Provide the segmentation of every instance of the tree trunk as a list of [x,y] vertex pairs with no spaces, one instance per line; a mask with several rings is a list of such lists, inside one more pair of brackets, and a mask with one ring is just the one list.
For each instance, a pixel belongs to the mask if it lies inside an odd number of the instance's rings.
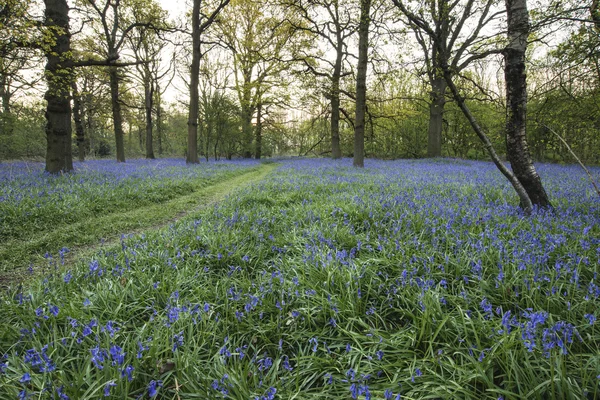
[[242,116],[242,123],[243,157],[248,158],[252,158],[252,143],[253,139],[252,118],[254,111],[252,105],[252,95],[250,86],[251,84],[251,71],[243,71],[244,81],[243,93],[241,106]]
[[80,162],[85,162],[85,138],[84,127],[82,119],[82,104],[78,89],[75,80],[73,80],[72,85],[73,111],[73,117],[75,125],[76,131],[76,138],[78,149],[78,158]]
[[361,0],[361,9],[359,29],[359,51],[357,71],[356,94],[355,134],[354,137],[354,154],[353,165],[356,167],[364,167],[364,137],[365,125],[366,103],[366,80],[368,56],[368,46],[369,48],[368,38],[370,19],[370,12],[371,0]]
[[117,162],[125,162],[124,135],[122,124],[122,115],[119,88],[119,74],[118,67],[109,67],[109,80],[111,95],[111,100],[113,119],[113,125],[115,137],[116,153]]
[[13,133],[13,116],[11,110],[11,99],[12,95],[6,75],[0,74],[0,98],[2,101],[2,118],[0,119],[2,131],[0,133],[4,135],[9,136]]
[[507,107],[506,133],[507,155],[514,173],[525,189],[532,204],[539,207],[552,207],[532,161],[526,138],[526,117],[527,103],[525,57],[529,27],[528,13],[526,0],[506,0],[508,31],[508,45],[504,51]]
[[443,76],[436,76],[431,82],[432,91],[430,95],[431,104],[430,102],[429,117],[428,141],[427,156],[430,157],[441,157],[442,133],[444,108],[445,104],[445,92],[447,86]]
[[340,130],[339,126],[340,122],[340,86],[341,70],[343,54],[343,49],[340,44],[336,50],[336,61],[332,77],[331,102],[332,113],[331,116],[331,139],[332,159],[338,159],[342,157],[340,142]]
[[199,67],[201,55],[200,42],[200,6],[201,0],[193,0],[192,23],[192,61],[190,73],[190,97],[189,106],[187,152],[186,163],[197,164],[199,163],[197,144],[198,128],[199,102],[199,94],[198,90],[199,80]]
[[257,115],[255,131],[255,159],[260,160],[262,155],[262,105],[260,101],[257,106]]
[[154,94],[154,86],[151,80],[150,72],[148,70],[146,76],[144,77],[145,81],[145,109],[146,131],[146,143],[145,148],[146,152],[145,157],[147,159],[155,159],[153,148],[153,127],[152,114]]
[[162,141],[163,129],[162,113],[161,98],[160,87],[157,83],[156,92],[157,96],[156,101],[156,123],[157,131],[158,153],[161,157],[163,153]]
[[47,145],[46,160],[46,171],[54,174],[73,170],[71,137],[72,133],[71,120],[70,85],[73,78],[72,68],[65,66],[64,62],[69,60],[71,50],[70,43],[69,20],[68,12],[69,8],[66,0],[44,0],[45,6],[45,24],[53,36],[52,44],[46,51],[47,62],[45,68],[45,75],[47,82],[47,89],[45,96],[47,107],[45,112]]

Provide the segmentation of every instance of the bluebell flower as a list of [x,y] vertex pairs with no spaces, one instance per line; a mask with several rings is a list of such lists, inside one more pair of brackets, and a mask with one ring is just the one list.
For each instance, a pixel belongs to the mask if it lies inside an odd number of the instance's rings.
[[172,352],[175,352],[179,347],[183,346],[184,342],[184,338],[183,331],[182,331],[177,334],[173,336],[172,340],[173,344],[172,348]]
[[160,381],[151,380],[148,385],[147,390],[148,388],[148,394],[150,398],[154,397],[157,395],[159,386],[160,387],[162,387],[162,381],[158,380]]
[[27,383],[31,381],[31,377],[29,373],[27,371],[26,374],[25,372],[21,378],[20,378],[19,382],[23,383]]
[[113,361],[112,360],[112,365],[123,365],[124,361],[125,353],[122,348],[116,345],[112,345],[109,350],[109,352]]
[[64,386],[59,386],[61,387],[57,387],[57,393],[59,397],[59,400],[70,400],[70,398],[65,394],[63,390],[64,390]]
[[91,354],[92,356],[91,360],[92,362],[99,370],[103,370],[104,367],[103,364],[107,356],[107,354],[106,350],[100,348],[98,344],[94,348],[90,349]]
[[318,341],[315,337],[309,339],[309,344],[313,344],[312,351],[313,353],[317,351],[318,345]]
[[104,389],[104,397],[109,397],[110,395],[110,391],[111,387],[117,386],[115,382],[113,381],[109,381],[109,382],[105,384]]
[[282,364],[283,368],[290,372],[293,371],[293,366],[292,368],[289,362],[289,359],[287,355],[284,355],[282,358]]
[[121,378],[127,378],[128,382],[132,382],[133,378],[132,373],[133,375],[134,368],[132,365],[128,365],[127,367],[121,370]]

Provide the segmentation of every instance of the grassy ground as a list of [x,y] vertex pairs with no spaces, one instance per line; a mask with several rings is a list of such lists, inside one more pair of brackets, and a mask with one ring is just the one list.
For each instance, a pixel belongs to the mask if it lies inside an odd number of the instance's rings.
[[52,272],[43,279],[34,279],[26,290],[16,290],[1,297],[2,323],[0,330],[0,399],[17,397],[89,399],[93,398],[236,399],[472,399],[594,399],[600,397],[600,334],[597,323],[600,290],[596,284],[600,255],[600,202],[589,194],[585,177],[572,167],[539,166],[556,209],[554,213],[538,212],[526,217],[515,206],[517,199],[492,166],[486,163],[444,161],[368,162],[365,171],[352,168],[349,161],[310,160],[286,163],[257,183],[230,194],[219,203],[199,210],[192,218],[140,236],[122,238],[119,244],[65,269],[51,259]]
[[[1,203],[2,226],[12,226],[3,230],[4,239],[0,244],[0,270],[5,281],[12,282],[11,276],[19,276],[28,266],[45,265],[48,257],[71,259],[83,250],[89,253],[100,244],[117,241],[121,235],[161,226],[186,215],[194,209],[220,200],[234,188],[260,179],[274,167],[266,164],[241,166],[213,165],[192,167],[157,164],[158,168],[170,169],[168,178],[161,173],[149,175],[142,164],[120,177],[109,171],[98,169],[59,177],[41,176],[42,181],[28,190],[42,192],[29,195],[27,201],[11,203],[7,201]],[[45,195],[50,191],[61,200],[44,199],[41,205],[32,203],[33,198]],[[14,180],[6,184],[5,193],[16,192],[23,179]],[[115,190],[108,196],[102,196],[108,190]],[[103,175],[100,183],[96,175]],[[71,192],[64,196],[66,187]]]

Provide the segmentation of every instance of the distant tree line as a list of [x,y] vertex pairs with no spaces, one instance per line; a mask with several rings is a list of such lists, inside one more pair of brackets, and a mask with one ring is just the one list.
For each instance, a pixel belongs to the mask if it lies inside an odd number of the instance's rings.
[[[194,164],[205,158],[261,157],[278,154],[354,157],[354,166],[363,167],[365,157],[455,157],[492,159],[515,188],[524,207],[551,206],[531,161],[572,161],[572,154],[563,147],[560,136],[588,163],[600,163],[600,125],[598,56],[600,20],[596,2],[588,4],[552,0],[529,11],[526,0],[506,0],[505,4],[490,0],[429,0],[417,3],[400,0],[194,0],[184,20],[172,20],[155,0],[45,0],[41,3],[1,0],[0,5],[0,158],[45,157],[47,172],[71,171],[73,154],[83,161],[86,156],[111,156],[124,163],[127,157],[177,155]],[[173,81],[185,82],[177,102],[166,104],[165,93],[173,88]],[[45,92],[25,99],[19,93],[34,93]],[[512,169],[505,168],[503,159],[509,160]]]

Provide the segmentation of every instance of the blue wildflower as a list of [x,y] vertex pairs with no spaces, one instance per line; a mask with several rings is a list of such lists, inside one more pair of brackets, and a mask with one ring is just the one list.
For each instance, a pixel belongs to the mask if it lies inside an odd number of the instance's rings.
[[117,386],[115,382],[113,381],[109,381],[109,382],[105,384],[104,389],[104,397],[109,397],[110,395],[110,391],[111,387]]

